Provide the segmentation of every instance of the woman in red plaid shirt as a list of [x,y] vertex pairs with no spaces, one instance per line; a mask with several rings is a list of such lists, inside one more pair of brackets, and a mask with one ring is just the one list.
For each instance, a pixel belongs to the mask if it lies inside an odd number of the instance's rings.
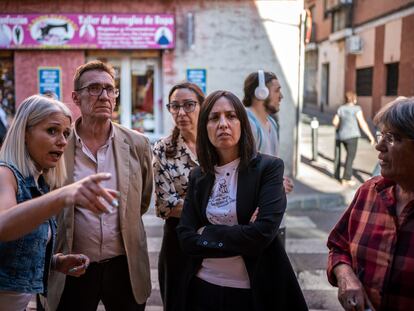
[[331,284],[338,287],[338,298],[345,310],[414,310],[414,97],[397,100],[388,104],[379,111],[374,120],[381,131],[377,136],[378,141],[376,148],[379,152],[379,163],[381,167],[381,175],[370,179],[359,188],[352,202],[330,234],[328,241],[329,254],[328,265],[328,278]]

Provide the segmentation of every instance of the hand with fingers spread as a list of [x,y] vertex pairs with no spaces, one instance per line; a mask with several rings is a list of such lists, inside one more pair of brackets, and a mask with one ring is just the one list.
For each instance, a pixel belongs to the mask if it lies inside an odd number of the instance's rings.
[[338,298],[341,304],[345,310],[351,310],[364,311],[366,306],[372,310],[374,310],[372,305],[367,296],[362,284],[350,266],[346,264],[341,264],[335,267],[334,272],[337,278],[338,284]]
[[53,261],[55,270],[68,275],[78,277],[84,274],[90,262],[89,258],[85,255],[81,254],[72,254],[64,255],[60,253],[54,255]]
[[78,205],[82,207],[90,210],[95,213],[107,213],[109,212],[107,204],[115,208],[119,206],[118,198],[119,194],[116,190],[106,189],[100,185],[100,182],[111,178],[111,174],[107,173],[99,173],[97,174],[91,175],[79,181],[64,187],[60,189],[65,199],[65,205],[68,206]]

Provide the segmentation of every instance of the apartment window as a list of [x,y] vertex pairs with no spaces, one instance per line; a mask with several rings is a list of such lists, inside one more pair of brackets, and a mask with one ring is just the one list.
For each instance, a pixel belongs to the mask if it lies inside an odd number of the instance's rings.
[[356,87],[357,95],[360,96],[372,96],[372,89],[373,71],[373,67],[368,67],[370,68],[357,69],[356,72]]
[[398,86],[399,66],[399,62],[395,63],[386,64],[387,79],[386,82],[386,96],[396,96],[398,91]]
[[332,12],[332,32],[335,32],[346,28],[351,26],[351,7],[349,6],[344,6],[339,9]]

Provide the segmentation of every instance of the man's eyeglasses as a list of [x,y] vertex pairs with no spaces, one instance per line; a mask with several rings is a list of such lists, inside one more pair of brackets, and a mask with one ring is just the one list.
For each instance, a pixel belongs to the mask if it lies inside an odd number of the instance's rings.
[[396,134],[389,132],[384,133],[378,132],[377,131],[376,136],[377,143],[379,143],[383,140],[387,145],[392,146],[396,143],[394,142],[399,142],[403,140],[409,140],[414,141],[414,139],[406,137],[402,137]]
[[101,95],[103,92],[103,90],[106,90],[107,94],[110,98],[117,98],[119,95],[119,89],[109,86],[105,87],[99,84],[92,84],[78,89],[75,91],[79,91],[86,88],[88,91],[89,95],[94,96],[101,96]]
[[166,105],[170,113],[174,113],[174,114],[178,113],[181,108],[183,108],[184,112],[189,113],[194,111],[197,104],[197,102],[193,101],[187,101],[181,105],[177,103],[171,103]]

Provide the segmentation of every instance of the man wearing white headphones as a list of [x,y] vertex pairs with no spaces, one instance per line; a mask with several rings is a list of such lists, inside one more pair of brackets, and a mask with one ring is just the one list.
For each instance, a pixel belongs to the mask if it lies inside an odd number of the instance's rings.
[[[278,156],[279,152],[279,128],[275,119],[271,116],[279,112],[280,107],[280,103],[283,97],[280,84],[275,74],[270,72],[266,72],[259,70],[248,75],[244,82],[244,94],[243,103],[247,108],[247,112],[258,151],[264,154],[269,154],[273,156]],[[284,181],[285,192],[288,194],[293,190],[293,182],[289,177],[285,176]],[[285,240],[285,221],[283,219],[279,229],[279,237],[284,245]]]

